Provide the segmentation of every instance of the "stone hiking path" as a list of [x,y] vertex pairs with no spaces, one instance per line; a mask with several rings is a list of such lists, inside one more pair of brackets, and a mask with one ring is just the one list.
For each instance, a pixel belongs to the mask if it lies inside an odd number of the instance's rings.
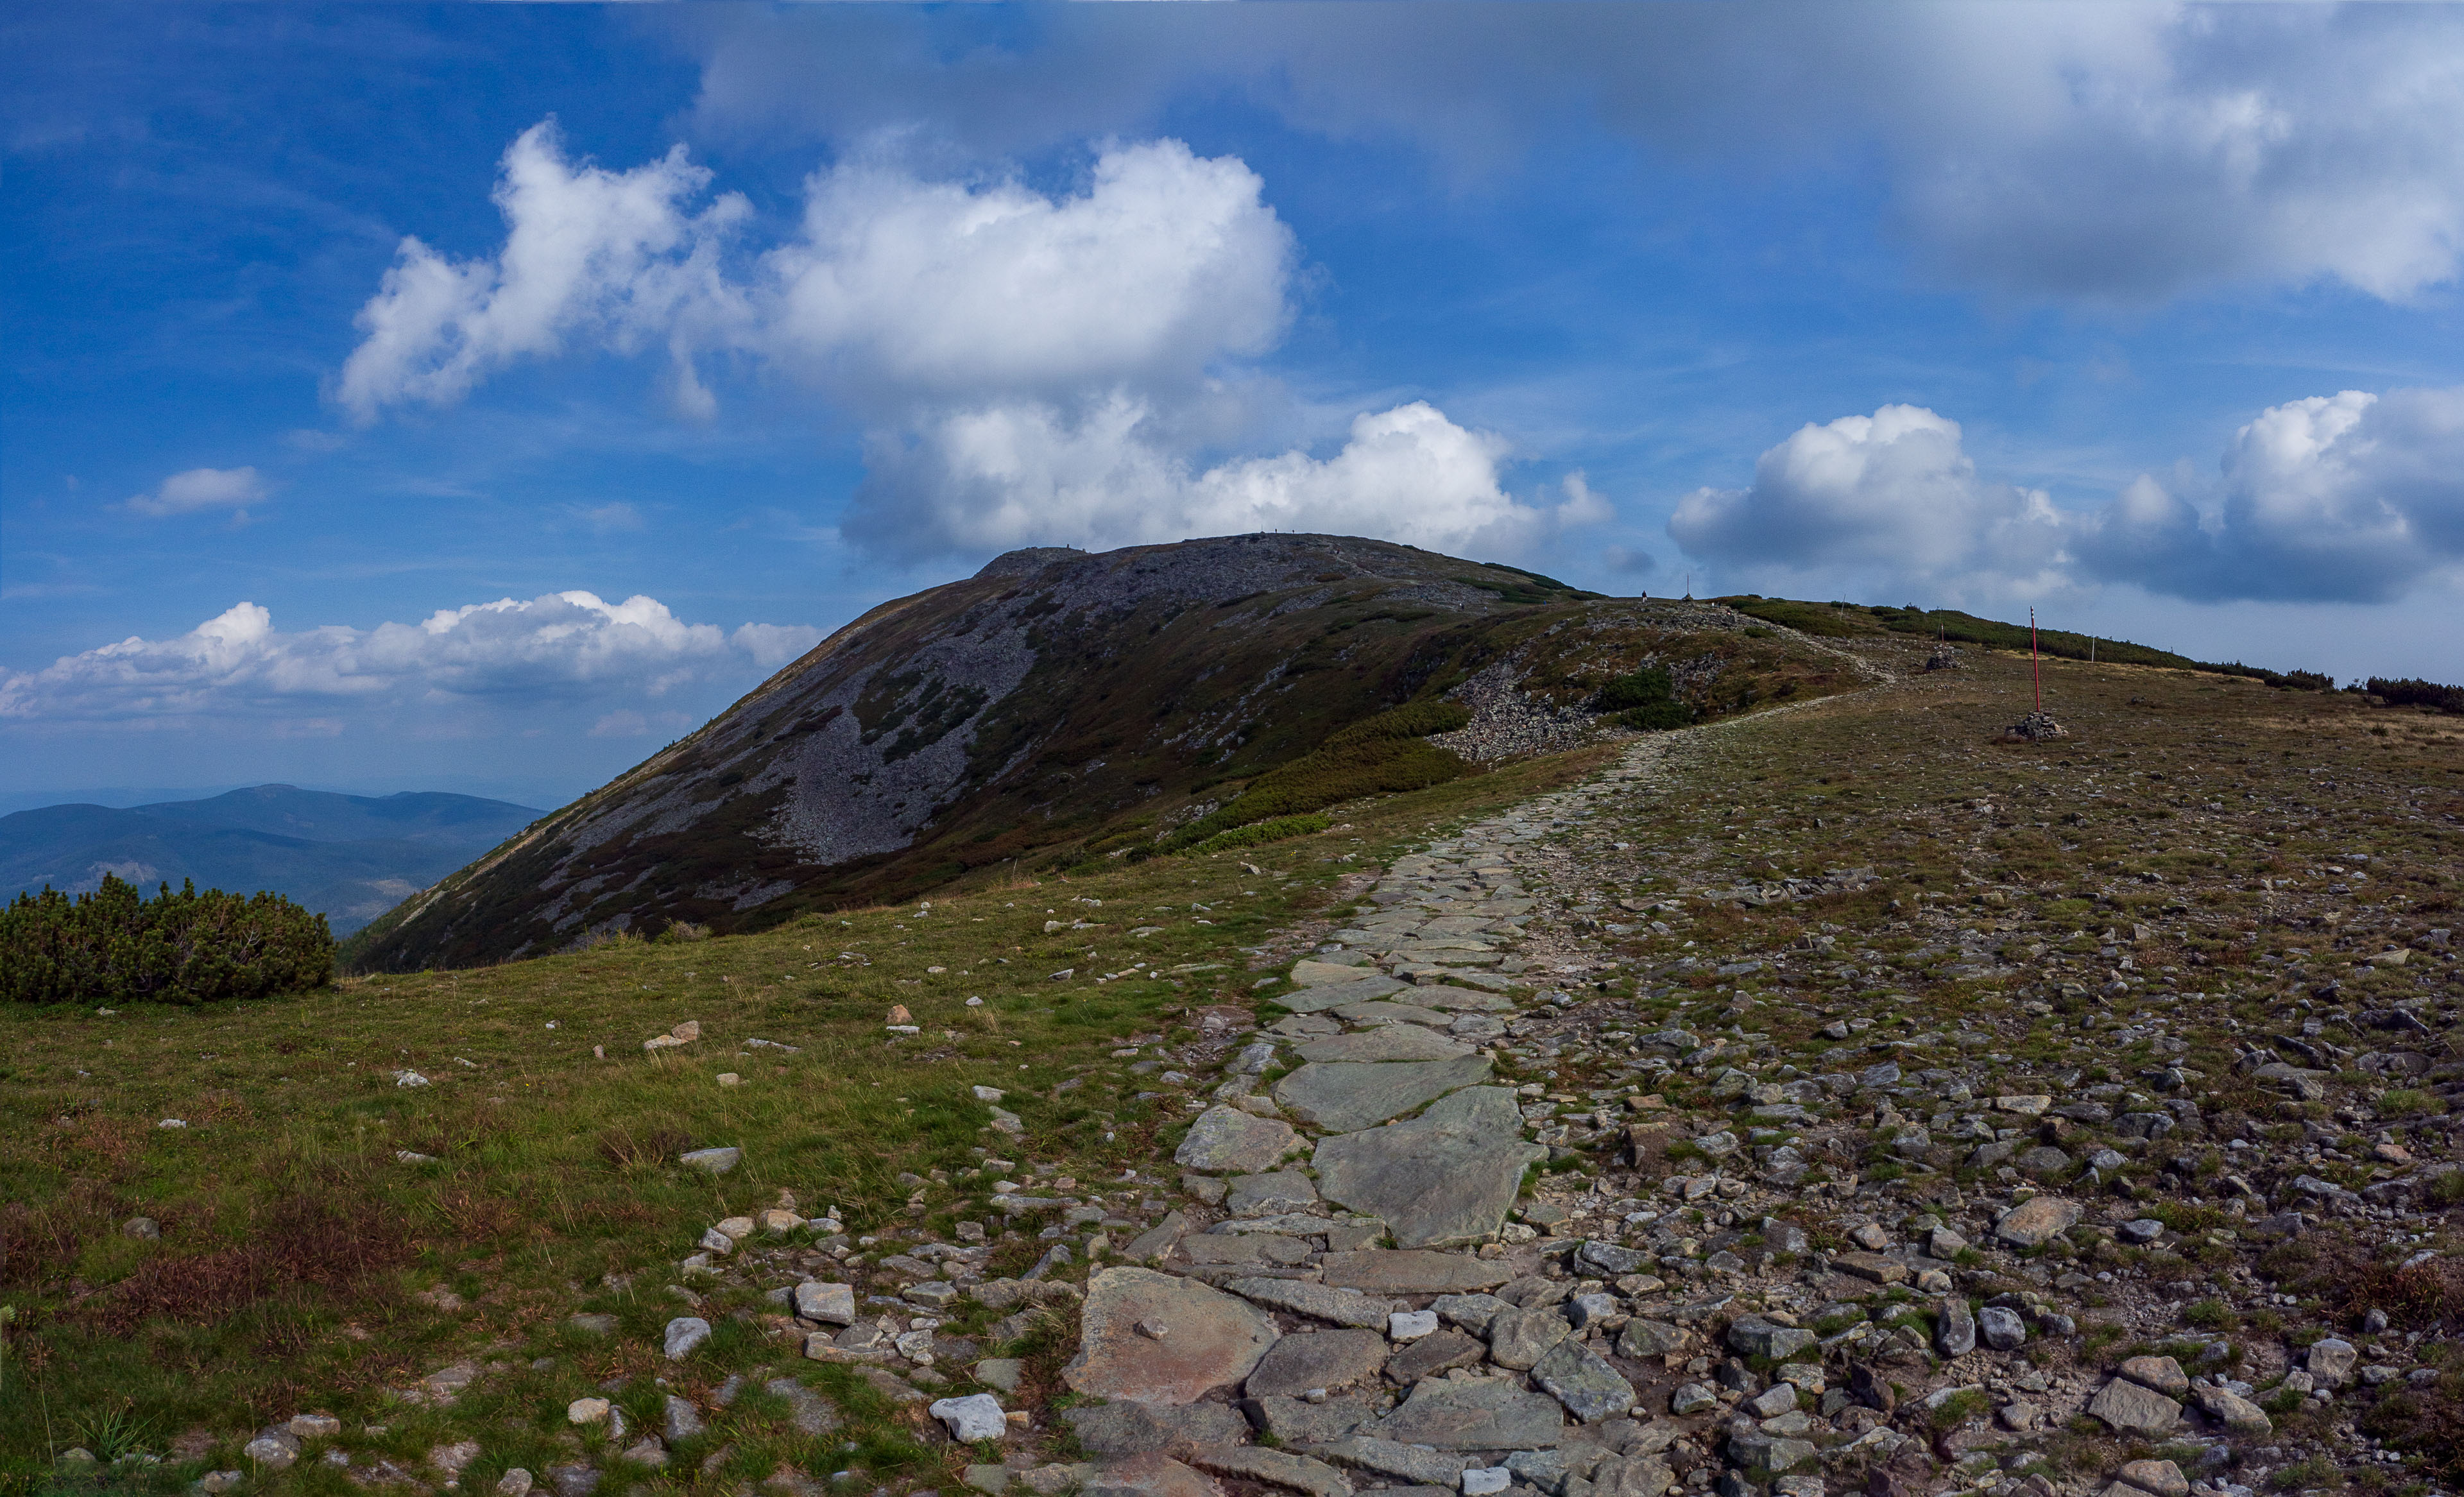
[[[2184,1425],[2186,1395],[2225,1429],[2263,1435],[2269,1420],[2230,1378],[2189,1378],[2172,1357],[2135,1357],[2113,1379],[2047,1373],[2015,1354],[2034,1337],[2074,1335],[2077,1325],[2040,1292],[2003,1293],[1972,1314],[1952,1285],[1954,1256],[2005,1260],[2075,1225],[2078,1204],[2022,1190],[1974,1246],[1938,1222],[1905,1239],[1861,1212],[1853,1181],[1827,1200],[1793,1143],[1836,1091],[1877,1090],[1902,1079],[1889,1062],[1848,1075],[1775,1087],[1724,1064],[1748,1052],[1719,1036],[1615,1030],[1618,1005],[1584,991],[1615,960],[1575,934],[1526,937],[1534,914],[1569,914],[1550,876],[1570,867],[1569,838],[1604,804],[1667,788],[1669,760],[1703,751],[1701,733],[1641,741],[1608,774],[1473,826],[1351,889],[1375,909],[1292,967],[1287,1012],[1234,1054],[1175,1156],[1189,1199],[1088,1279],[1067,1387],[1090,1401],[1062,1411],[1089,1462],[969,1466],[970,1486],[1180,1497],[1265,1488],[1321,1496],[1660,1497],[1672,1489],[1823,1497],[1826,1470],[1848,1469],[1882,1493],[1969,1486],[1996,1497],[2049,1497],[2053,1485],[2000,1449],[2090,1413],[2117,1432],[2155,1440]],[[1655,1045],[1710,1075],[1766,1145],[1749,1149],[1726,1127],[1693,1139],[1698,1167],[1659,1178],[1615,1166],[1570,1194],[1523,1188],[1532,1166],[1612,1148],[1623,1167],[1671,1141],[1654,1097],[1634,1087],[1574,1094],[1494,1082],[1501,1046],[1531,1058],[1603,1040]],[[2185,1497],[2192,1484],[2171,1461],[2126,1464],[2114,1497]],[[999,1399],[983,1395],[931,1405],[957,1438],[999,1432]],[[1772,1215],[1812,1203],[1853,1249],[1814,1253],[1805,1228]],[[1932,1434],[1972,1409],[1992,1422],[1944,1448]],[[1934,1332],[1882,1322],[1907,1308],[1940,1310]],[[970,1292],[1009,1305],[1039,1287],[995,1281]],[[2247,1497],[2247,1488],[2200,1485],[2211,1497]]]
[[[957,1244],[844,1238],[835,1218],[801,1219],[792,1206],[716,1223],[682,1274],[771,1288],[768,1327],[928,1415],[988,1458],[962,1473],[979,1491],[1164,1496],[1661,1497],[1669,1491],[1824,1497],[1827,1481],[1883,1496],[2056,1497],[2045,1447],[2087,1430],[2182,1458],[2122,1463],[2103,1497],[2249,1497],[2273,1425],[2236,1373],[2306,1398],[2423,1373],[2372,1364],[2334,1335],[2298,1352],[2177,1332],[2182,1306],[2158,1300],[2101,1315],[2123,1338],[2169,1339],[2102,1374],[2067,1305],[2125,1290],[2039,1249],[2183,1243],[2167,1225],[2090,1189],[2127,1161],[2108,1146],[2079,1161],[2040,1140],[2110,1124],[2134,1154],[2198,1110],[2098,1088],[2057,1106],[2073,1074],[2031,1086],[1987,1028],[1883,1039],[1860,1017],[1825,1027],[1827,1074],[1775,1063],[1743,982],[1769,960],[1707,958],[1740,988],[1725,1014],[1649,1029],[1637,1005],[1705,964],[1694,954],[1649,965],[1634,996],[1595,980],[1623,965],[1604,941],[1686,918],[1678,901],[1604,903],[1592,887],[1629,845],[1606,841],[1595,813],[1667,790],[1721,744],[1724,727],[1647,737],[1593,781],[1496,815],[1337,890],[1361,914],[1291,966],[1281,1019],[1255,1031],[1213,1009],[1217,1074],[1181,1076],[1195,1118],[1176,1156],[1182,1203],[1087,1204],[1074,1179],[1044,1181],[1057,1197],[1001,1183],[996,1210],[1053,1244],[1020,1278],[984,1278],[988,1222],[961,1222]],[[1030,1367],[936,1331],[961,1296],[1000,1311],[996,1344],[1074,1317],[1077,1342],[1057,1388],[1032,1386]],[[701,1431],[708,1409],[670,1393],[663,1431],[628,1431],[607,1398],[578,1399],[568,1417],[640,1468]],[[1965,1160],[1991,1178],[1909,1202],[1858,1165],[1866,1125],[1919,1174]],[[824,1397],[776,1371],[725,1382],[705,1402],[723,1407],[758,1386],[825,1450],[842,1421]],[[586,1461],[502,1477],[500,1497],[591,1497],[605,1474]],[[2324,1207],[2399,1232],[2429,1224],[2406,1196],[2342,1195]],[[1862,885],[1869,870],[1705,894],[1756,904]],[[1582,1092],[1551,1090],[1554,1063],[1611,1055],[1620,1084]],[[1028,1452],[1052,1432],[1035,1403],[1053,1406],[1087,1459],[1048,1463]],[[324,1428],[267,1429],[249,1455],[278,1467]],[[484,1369],[459,1363],[406,1394],[444,1403]],[[764,1497],[833,1491],[825,1471],[780,1468]],[[669,1323],[664,1353],[683,1357],[712,1332],[697,1312]],[[1684,1077],[1708,1084],[1710,1108],[1671,1109],[1655,1091]],[[2239,1222],[2253,1240],[2300,1233],[2305,1218],[2287,1210]],[[430,1454],[450,1480],[480,1448],[457,1443]],[[1956,1069],[1915,1069],[1925,1048],[1954,1049]],[[2079,1169],[2072,1199],[2028,1181]],[[737,1161],[727,1149],[689,1161],[721,1174]],[[827,1248],[763,1245],[803,1230]],[[1072,1244],[1097,1266],[1071,1284]],[[613,1332],[613,1317],[574,1316],[579,1329]],[[350,1469],[362,1486],[412,1476]],[[1902,1107],[1960,1141],[1955,1154]]]

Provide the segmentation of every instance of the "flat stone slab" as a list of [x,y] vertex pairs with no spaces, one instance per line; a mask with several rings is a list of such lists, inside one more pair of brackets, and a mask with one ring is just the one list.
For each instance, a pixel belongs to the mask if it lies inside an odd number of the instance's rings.
[[1369,1249],[1326,1254],[1321,1261],[1324,1284],[1387,1294],[1449,1294],[1481,1292],[1507,1283],[1516,1275],[1501,1262],[1487,1262],[1463,1254],[1419,1249],[1404,1250]]
[[1346,1133],[1370,1128],[1415,1110],[1449,1092],[1487,1081],[1491,1065],[1485,1056],[1467,1055],[1442,1061],[1392,1063],[1308,1063],[1281,1079],[1274,1088],[1274,1100],[1302,1121],[1330,1132]]
[[1290,974],[1292,982],[1306,986],[1331,985],[1349,982],[1375,972],[1364,963],[1334,963],[1304,958],[1296,963]]
[[2169,1433],[2180,1421],[2183,1412],[2181,1403],[2123,1377],[2115,1377],[2088,1403],[2085,1412],[2106,1423],[2118,1433],[2143,1435],[2153,1439]]
[[1532,1450],[1556,1447],[1562,1437],[1565,1420],[1559,1402],[1549,1395],[1518,1387],[1504,1378],[1485,1378],[1462,1382],[1432,1378],[1417,1384],[1403,1405],[1360,1432],[1365,1435],[1406,1444],[1425,1444],[1443,1450]]
[[1233,1178],[1224,1206],[1235,1217],[1252,1218],[1306,1210],[1320,1204],[1313,1183],[1301,1171],[1293,1170]]
[[2258,1405],[2227,1390],[2204,1385],[2196,1392],[2203,1410],[2235,1433],[2247,1435],[2268,1435],[2273,1433],[2272,1420]]
[[2080,1219],[2083,1211],[2076,1202],[2051,1196],[2038,1196],[2021,1204],[2000,1218],[1995,1226],[1995,1236],[2013,1246],[2030,1247],[2035,1246],[2067,1230]]
[[1339,1222],[1325,1214],[1307,1212],[1287,1212],[1252,1218],[1228,1219],[1210,1228],[1210,1234],[1261,1233],[1294,1234],[1308,1236],[1323,1235],[1334,1226],[1355,1224],[1353,1221]]
[[1319,1402],[1285,1396],[1272,1396],[1251,1401],[1250,1407],[1264,1430],[1289,1448],[1304,1449],[1349,1435],[1382,1412],[1382,1401],[1375,1393],[1364,1391],[1348,1394],[1332,1394]]
[[1350,980],[1305,986],[1294,992],[1270,1000],[1295,1013],[1309,1014],[1373,1000],[1407,987],[1403,981],[1373,972],[1362,977],[1357,969],[1343,969],[1353,974]]
[[1416,1119],[1322,1139],[1312,1156],[1321,1197],[1385,1222],[1397,1247],[1424,1248],[1487,1241],[1499,1232],[1519,1190],[1525,1168],[1546,1156],[1546,1150],[1522,1138],[1523,1122],[1512,1090],[1477,1086],[1440,1099]]
[[1217,1106],[1204,1111],[1193,1124],[1174,1156],[1177,1163],[1188,1168],[1221,1173],[1251,1175],[1266,1172],[1301,1144],[1299,1136],[1289,1125],[1278,1119],[1261,1118],[1230,1106]]
[[1213,1231],[1182,1238],[1179,1249],[1196,1265],[1253,1265],[1266,1263],[1289,1266],[1306,1262],[1310,1252],[1307,1243],[1275,1234],[1227,1234]]
[[1408,1024],[1442,1030],[1449,1022],[1449,1017],[1438,1010],[1408,1002],[1380,1001],[1348,1003],[1331,1010],[1335,1017],[1359,1025]]
[[1148,1452],[1109,1459],[1096,1464],[1084,1478],[1080,1497],[1219,1497],[1219,1489],[1209,1477],[1166,1456]]
[[1193,1403],[1210,1390],[1244,1380],[1279,1334],[1267,1316],[1246,1301],[1188,1279],[1134,1267],[1105,1268],[1090,1278],[1082,1313],[1082,1348],[1063,1373],[1071,1389],[1092,1397],[1170,1405]]
[[1081,1447],[1095,1455],[1132,1455],[1152,1451],[1179,1454],[1200,1448],[1243,1443],[1251,1437],[1248,1421],[1228,1405],[1197,1403],[1177,1407],[1125,1401],[1064,1410],[1061,1417],[1074,1427]]
[[1440,964],[1463,965],[1491,965],[1503,959],[1505,954],[1494,949],[1490,943],[1471,937],[1418,938],[1408,944],[1397,945],[1389,955],[1396,959]]
[[1509,999],[1498,993],[1475,990],[1441,983],[1418,985],[1412,990],[1411,1001],[1416,1003],[1451,1011],[1501,1012],[1512,1010],[1515,1006]]
[[1530,1371],[1533,1381],[1563,1403],[1568,1411],[1586,1423],[1625,1416],[1635,1407],[1636,1390],[1617,1370],[1579,1340],[1569,1339],[1558,1342]]
[[1301,1492],[1309,1497],[1353,1497],[1353,1488],[1350,1481],[1334,1468],[1317,1460],[1282,1451],[1245,1445],[1193,1453],[1190,1463],[1199,1468],[1219,1475],[1239,1477]]
[[1466,1464],[1465,1458],[1387,1440],[1353,1435],[1317,1447],[1309,1452],[1319,1459],[1430,1486],[1454,1487]]
[[1573,1328],[1557,1306],[1544,1305],[1532,1308],[1509,1308],[1496,1313],[1487,1330],[1490,1359],[1501,1366],[1519,1371],[1529,1371],[1557,1344],[1573,1334]]
[[1287,1279],[1245,1278],[1231,1280],[1226,1287],[1243,1298],[1264,1305],[1352,1327],[1375,1329],[1384,1327],[1388,1315],[1399,1307],[1390,1300],[1299,1280]]
[[1308,1064],[1445,1061],[1473,1053],[1473,1047],[1415,1024],[1389,1024],[1365,1031],[1311,1040],[1295,1046],[1298,1056]]
[[1449,1327],[1415,1340],[1389,1359],[1384,1369],[1387,1378],[1398,1386],[1408,1387],[1424,1377],[1457,1368],[1476,1365],[1487,1356],[1485,1343]]
[[1504,975],[1419,961],[1394,960],[1388,969],[1392,975],[1421,985],[1462,984],[1503,994],[1513,987],[1529,985]]
[[1271,1348],[1246,1380],[1243,1391],[1251,1398],[1306,1396],[1312,1389],[1337,1390],[1376,1378],[1386,1363],[1388,1347],[1384,1336],[1372,1330],[1347,1329],[1284,1336]]

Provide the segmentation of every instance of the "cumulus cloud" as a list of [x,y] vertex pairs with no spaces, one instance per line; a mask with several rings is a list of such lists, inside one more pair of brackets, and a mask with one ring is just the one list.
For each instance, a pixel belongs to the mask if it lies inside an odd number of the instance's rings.
[[360,319],[367,336],[344,369],[339,396],[363,417],[399,402],[451,403],[509,359],[558,354],[583,340],[620,353],[663,341],[684,407],[706,414],[715,399],[694,369],[703,355],[739,359],[796,378],[865,422],[870,473],[841,531],[874,549],[910,560],[1043,542],[1106,546],[1259,529],[1343,529],[1441,548],[1480,542],[1509,551],[1550,529],[1598,520],[1609,509],[1574,477],[1562,503],[1525,503],[1503,488],[1504,440],[1463,429],[1422,401],[1358,415],[1339,450],[1200,462],[1199,451],[1238,445],[1256,385],[1241,363],[1273,348],[1288,324],[1295,245],[1253,171],[1236,158],[1200,158],[1177,140],[1111,145],[1098,153],[1081,191],[1048,196],[1009,178],[929,181],[874,150],[811,175],[793,234],[731,267],[717,253],[744,216],[736,199],[694,209],[711,179],[679,152],[624,173],[566,161],[550,125],[525,132],[508,152],[496,199],[509,226],[504,251],[495,258],[451,265],[414,238]]
[[2088,525],[2083,553],[2101,574],[2192,598],[2387,602],[2464,566],[2464,388],[2408,389],[2377,394],[2358,390],[2299,400],[2269,408],[2235,432],[2220,461],[2221,479],[2212,506],[2205,510],[2146,475],[2140,476]]
[[792,132],[843,141],[911,120],[959,147],[999,156],[1089,135],[1143,129],[1181,99],[1233,93],[1302,128],[1340,138],[1400,137],[1469,175],[1504,171],[1548,129],[1602,124],[1664,156],[1724,171],[1842,173],[1874,165],[1892,217],[1923,257],[1954,281],[2023,297],[2144,302],[2225,282],[2338,280],[2374,296],[2402,298],[2455,275],[2464,245],[2464,14],[2433,7],[2051,3],[1993,6],[1453,7],[1419,11],[1405,33],[1378,8],[1212,9],[1154,27],[1129,26],[1100,10],[1046,16],[1032,33],[991,46],[960,17],[691,8],[668,20],[702,56],[701,127],[771,141]]
[[2271,407],[2233,434],[2206,504],[2143,473],[2092,510],[2060,509],[2042,492],[1981,479],[1963,447],[1958,424],[1922,407],[1900,406],[1803,429],[1760,456],[1750,488],[1698,490],[1681,501],[1667,528],[1690,554],[1749,574],[1761,570],[1853,573],[1956,594],[1979,588],[2037,594],[2119,582],[2194,600],[2387,602],[2464,568],[2464,388],[2338,393]]
[[578,337],[627,353],[661,338],[675,344],[678,404],[696,410],[708,400],[691,371],[692,334],[700,320],[729,312],[734,295],[719,275],[718,253],[727,232],[751,213],[740,194],[724,194],[697,213],[687,209],[711,181],[709,170],[692,165],[680,143],[657,161],[622,173],[567,162],[553,120],[525,130],[506,151],[495,199],[507,223],[507,241],[495,256],[455,263],[414,237],[405,237],[379,291],[358,314],[363,339],[341,371],[336,396],[359,421],[370,421],[386,406],[411,402],[449,403],[463,396],[479,381],[516,359],[555,354]]
[[1264,182],[1237,158],[1199,158],[1177,140],[1106,148],[1083,194],[1050,199],[1011,180],[971,184],[922,181],[888,162],[859,160],[811,177],[799,237],[766,254],[753,297],[763,325],[745,341],[781,360],[827,368],[848,393],[889,387],[904,397],[1057,394],[1129,385],[1191,385],[1220,359],[1262,353],[1280,338],[1287,313],[1284,295],[1294,250],[1291,233],[1263,199]]
[[1964,451],[1960,424],[1923,407],[1900,405],[1817,426],[1811,423],[1760,455],[1749,489],[1699,489],[1680,501],[1667,527],[1671,537],[1698,559],[1735,564],[1770,563],[1783,567],[1881,570],[1915,582],[2004,580],[2051,586],[2066,561],[2064,518],[2043,492],[1982,480]]
[[1147,434],[1153,412],[1140,402],[1116,394],[1072,421],[1048,407],[1011,405],[950,413],[898,451],[875,452],[875,475],[847,528],[859,539],[892,549],[986,551],[1032,543],[1115,545],[1267,530],[1370,533],[1432,549],[1458,549],[1480,540],[1517,549],[1554,522],[1581,523],[1598,517],[1599,502],[1576,478],[1565,503],[1546,508],[1517,501],[1504,490],[1498,470],[1507,445],[1496,435],[1463,429],[1424,401],[1356,416],[1341,450],[1323,459],[1299,451],[1195,470]]
[[803,373],[875,410],[922,400],[1073,394],[1120,386],[1189,386],[1219,360],[1264,351],[1281,336],[1293,244],[1288,231],[1262,200],[1264,182],[1235,158],[1199,159],[1177,141],[1112,146],[1098,156],[1084,193],[1052,199],[1007,179],[974,183],[924,181],[885,159],[865,156],[809,177],[798,232],[730,275],[718,252],[750,212],[740,196],[728,193],[694,210],[712,177],[678,146],[659,160],[621,173],[566,160],[552,121],[525,131],[506,152],[495,198],[508,231],[496,255],[456,264],[411,237],[358,319],[364,336],[342,368],[338,398],[364,420],[391,404],[451,404],[512,360],[558,355],[579,341],[620,354],[661,341],[674,358],[680,402],[697,413],[715,406],[692,363],[701,353],[740,353]]
[[169,475],[151,492],[130,497],[127,508],[143,516],[162,517],[226,509],[244,515],[247,506],[263,500],[269,489],[253,466],[224,470],[200,468]]
[[182,635],[162,641],[135,637],[61,659],[37,671],[0,671],[0,721],[27,725],[194,720],[221,716],[301,716],[345,707],[433,706],[457,701],[517,706],[622,696],[658,697],[695,684],[743,678],[749,668],[769,669],[819,642],[819,629],[749,624],[731,633],[713,626],[685,623],[655,599],[636,595],[615,605],[578,590],[439,610],[416,624],[384,623],[366,630],[335,625],[290,633],[277,630],[267,607],[244,601]]

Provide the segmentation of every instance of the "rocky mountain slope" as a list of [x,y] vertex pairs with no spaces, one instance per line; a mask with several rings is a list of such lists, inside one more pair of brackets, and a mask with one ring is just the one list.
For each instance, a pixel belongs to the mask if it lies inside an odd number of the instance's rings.
[[249,892],[269,889],[324,914],[339,935],[356,931],[405,898],[505,839],[541,813],[499,801],[445,793],[403,793],[383,797],[347,796],[269,783],[209,798],[116,808],[91,804],[56,804],[0,816],[0,897],[49,886],[76,893],[98,888],[107,872],[150,890],[157,880]]
[[[412,901],[369,931],[351,958],[364,971],[467,965],[559,949],[608,931],[656,934],[676,921],[743,932],[811,912],[904,898],[977,872],[1151,852],[1190,823],[1222,824],[1235,796],[1272,770],[1279,797],[1252,797],[1258,815],[1309,802],[1309,787],[1403,789],[1502,755],[1560,747],[1594,731],[1608,682],[1656,666],[1684,719],[1710,717],[1776,696],[1823,693],[1861,679],[1842,653],[1720,606],[1598,597],[1517,569],[1466,561],[1387,542],[1328,536],[1255,535],[1089,554],[1059,548],[1012,552],[971,578],[882,605],[847,627],[700,730]],[[1470,719],[1415,755],[1417,779],[1362,778],[1359,753],[1304,761],[1341,730],[1413,701],[1458,703]]]

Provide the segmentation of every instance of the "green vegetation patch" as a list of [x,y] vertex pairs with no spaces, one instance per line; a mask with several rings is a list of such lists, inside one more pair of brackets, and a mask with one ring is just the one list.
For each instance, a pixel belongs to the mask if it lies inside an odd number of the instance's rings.
[[1807,634],[1821,637],[1850,637],[1874,634],[1881,631],[1864,608],[1856,605],[1836,604],[1829,605],[1744,595],[1713,600],[1748,615]]
[[46,887],[40,894],[21,894],[0,914],[0,1001],[113,1004],[139,1001],[184,1004],[259,997],[324,984],[333,975],[334,943],[324,918],[277,894],[238,895],[216,890],[200,894],[188,881],[176,895],[165,885],[149,900],[132,885],[107,873],[100,890],[74,898]]
[[1422,741],[1422,735],[1455,730],[1468,723],[1469,713],[1457,704],[1432,700],[1413,703],[1370,717],[1331,735],[1322,747],[1266,772],[1222,807],[1184,828],[1174,841],[1177,849],[1192,849],[1231,829],[1279,818],[1295,818],[1340,802],[1369,795],[1424,789],[1462,777],[1469,767],[1461,757]]
[[1221,832],[1189,848],[1192,854],[1205,854],[1262,845],[1324,831],[1331,826],[1331,818],[1321,814],[1306,814],[1274,818]]

